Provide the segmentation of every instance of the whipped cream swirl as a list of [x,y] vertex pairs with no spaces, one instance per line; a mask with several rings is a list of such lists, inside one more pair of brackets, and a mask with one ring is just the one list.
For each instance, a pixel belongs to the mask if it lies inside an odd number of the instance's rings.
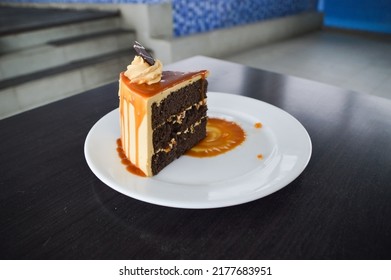
[[149,85],[156,83],[160,81],[162,76],[162,63],[157,59],[155,60],[155,64],[151,66],[146,62],[139,56],[135,56],[135,57],[131,64],[127,66],[127,69],[124,74],[129,79],[131,83],[143,84],[145,83]]

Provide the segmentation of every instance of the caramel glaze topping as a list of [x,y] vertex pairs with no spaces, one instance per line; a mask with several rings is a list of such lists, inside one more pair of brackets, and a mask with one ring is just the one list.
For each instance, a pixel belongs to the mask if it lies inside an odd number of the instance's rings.
[[215,118],[208,118],[207,127],[206,126],[207,133],[206,137],[202,140],[195,146],[186,153],[186,155],[197,157],[211,157],[219,155],[227,152],[233,149],[239,145],[244,141],[246,137],[245,133],[241,127],[234,122],[228,121],[223,119]]
[[141,84],[131,83],[129,79],[124,75],[124,72],[121,73],[121,78],[130,89],[134,92],[145,98],[148,98],[152,96],[160,93],[167,89],[172,87],[180,83],[190,79],[197,76],[201,75],[204,80],[208,74],[208,70],[202,70],[195,72],[187,72],[163,71],[161,81],[150,85],[146,84]]

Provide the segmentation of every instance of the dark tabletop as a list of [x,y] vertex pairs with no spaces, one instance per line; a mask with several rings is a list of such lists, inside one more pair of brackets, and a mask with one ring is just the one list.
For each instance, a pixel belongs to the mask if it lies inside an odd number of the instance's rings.
[[264,198],[236,206],[204,210],[179,209],[153,205],[122,195],[104,184],[93,174],[87,165],[83,150],[85,138],[91,127],[107,113],[118,107],[117,83],[110,84],[0,121],[1,140],[0,151],[0,259],[391,259],[391,104],[389,100],[349,91],[316,82],[255,69],[219,60],[202,57],[194,57],[168,66],[167,69],[186,70],[210,69],[209,90],[249,96],[280,107],[298,119],[307,130],[312,140],[313,150],[311,160],[302,174],[288,186]]

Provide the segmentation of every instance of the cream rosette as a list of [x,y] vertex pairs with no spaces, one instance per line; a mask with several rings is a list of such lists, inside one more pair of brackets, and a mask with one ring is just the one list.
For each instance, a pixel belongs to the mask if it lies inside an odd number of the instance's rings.
[[139,56],[135,56],[135,57],[131,64],[127,66],[127,69],[124,74],[129,79],[131,83],[143,84],[145,83],[149,85],[156,83],[160,81],[162,76],[162,63],[157,59],[155,60],[155,64],[151,66],[146,62]]

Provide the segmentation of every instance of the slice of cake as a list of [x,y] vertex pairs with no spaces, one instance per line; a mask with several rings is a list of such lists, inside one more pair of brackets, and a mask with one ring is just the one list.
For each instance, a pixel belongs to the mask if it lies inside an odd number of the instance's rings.
[[155,59],[152,66],[142,56],[136,56],[125,72],[121,72],[119,84],[121,143],[126,157],[147,176],[152,176],[157,174],[165,167],[195,145],[206,136],[207,110],[206,97],[208,71],[204,70],[195,72],[182,72],[162,71],[162,63]]

